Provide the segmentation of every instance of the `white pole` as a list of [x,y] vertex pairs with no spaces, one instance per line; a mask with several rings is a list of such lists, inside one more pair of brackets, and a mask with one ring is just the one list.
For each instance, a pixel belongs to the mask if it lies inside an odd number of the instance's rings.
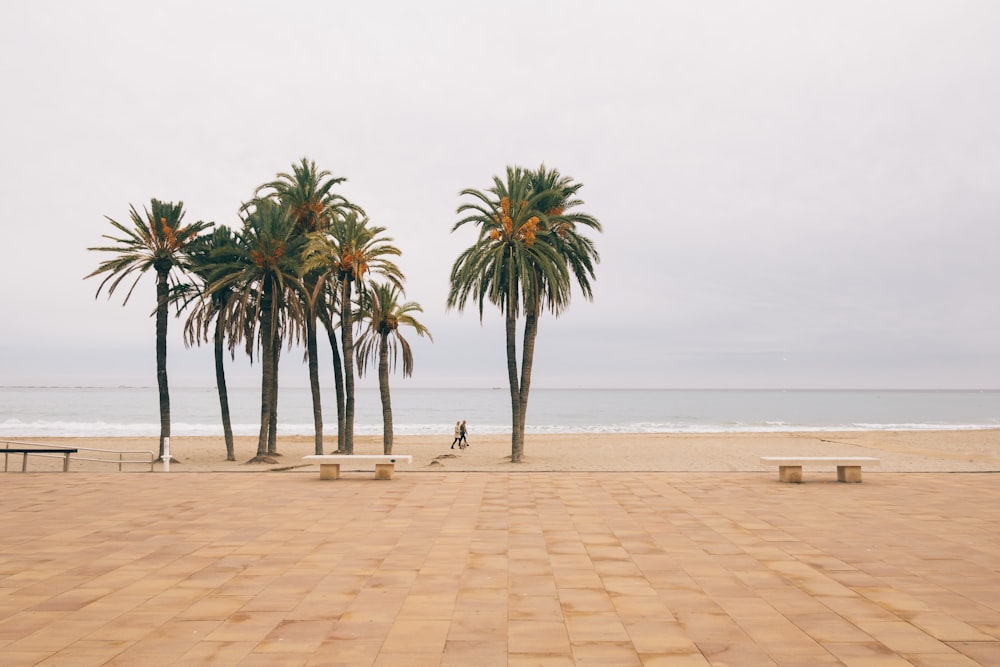
[[170,466],[170,441],[169,437],[165,437],[164,440],[163,467],[163,472],[169,472]]

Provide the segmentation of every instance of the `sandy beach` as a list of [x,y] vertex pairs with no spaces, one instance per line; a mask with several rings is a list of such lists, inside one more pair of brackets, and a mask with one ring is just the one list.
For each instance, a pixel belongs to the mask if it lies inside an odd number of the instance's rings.
[[[758,462],[761,455],[874,456],[882,461],[872,472],[1000,472],[1000,430],[956,430],[952,431],[875,431],[776,433],[674,434],[567,434],[527,435],[522,463],[510,464],[510,435],[470,435],[470,446],[464,450],[450,449],[451,435],[395,437],[393,453],[413,455],[413,464],[399,466],[398,471],[581,471],[749,472],[769,470]],[[278,436],[279,457],[276,464],[247,464],[256,452],[256,437],[237,437],[235,443],[236,461],[225,461],[225,444],[221,437],[171,437],[172,472],[316,471],[317,467],[301,459],[315,450],[312,436]],[[70,471],[114,471],[116,465],[85,461],[84,457],[117,460],[119,452],[133,450],[156,451],[157,439],[145,437],[72,437],[64,438],[17,438],[21,442],[41,442],[80,449]],[[358,436],[355,440],[355,453],[382,453],[382,436]],[[31,459],[29,470],[57,469],[59,461]],[[336,437],[325,439],[324,454],[336,449]],[[142,465],[128,465],[128,470],[142,470]],[[129,453],[124,458],[132,460],[143,458]],[[9,465],[19,466],[19,457]]]

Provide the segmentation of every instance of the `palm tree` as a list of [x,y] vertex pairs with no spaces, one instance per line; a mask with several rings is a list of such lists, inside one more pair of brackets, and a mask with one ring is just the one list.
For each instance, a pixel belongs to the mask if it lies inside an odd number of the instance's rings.
[[368,225],[368,220],[352,211],[343,216],[335,216],[328,232],[311,233],[303,264],[304,271],[320,271],[319,281],[332,281],[337,287],[340,309],[342,356],[344,366],[345,398],[344,436],[341,451],[353,455],[354,387],[354,356],[352,298],[352,287],[355,282],[363,289],[365,275],[370,272],[382,276],[395,285],[401,287],[402,275],[399,269],[388,257],[401,255],[400,250],[391,244],[392,238],[381,236],[386,228]]
[[305,243],[305,237],[294,234],[294,222],[290,209],[269,199],[261,199],[244,206],[243,229],[235,236],[235,250],[210,268],[216,276],[201,298],[208,299],[220,291],[233,290],[222,314],[232,331],[245,331],[248,351],[252,353],[255,341],[259,341],[262,373],[261,418],[257,453],[250,462],[274,462],[268,455],[276,453],[275,434],[277,393],[277,370],[281,332],[291,326],[302,322],[305,316],[299,275],[301,251]]
[[[557,169],[548,170],[543,163],[538,170],[529,172],[532,193],[538,196],[535,202],[542,227],[549,232],[545,239],[554,245],[587,300],[593,300],[591,281],[595,276],[594,268],[600,259],[593,241],[579,232],[579,225],[599,232],[603,230],[597,219],[591,215],[571,209],[584,203],[575,197],[582,184],[573,182],[571,178],[562,176]],[[526,308],[523,361],[522,366],[522,408],[520,412],[519,430],[523,438],[527,405],[527,394],[533,362],[534,345],[542,303],[536,302],[533,308]],[[557,299],[551,291],[546,293],[547,303],[554,315],[558,316],[569,303],[569,291],[564,300],[561,294]]]
[[[213,292],[208,298],[199,300],[185,322],[184,337],[186,346],[209,341],[209,330],[213,329],[211,336],[214,343],[214,352],[216,376],[227,457],[227,461],[235,461],[234,442],[232,429],[224,362],[227,333],[227,324],[224,313],[235,292],[235,288],[231,285]],[[235,240],[230,229],[220,225],[209,235],[201,235],[191,251],[191,270],[200,280],[195,297],[202,295],[219,273],[217,267],[236,252]],[[244,337],[237,331],[228,334],[230,354],[234,354],[235,344]]]
[[159,394],[160,424],[159,456],[161,461],[169,445],[170,429],[170,408],[166,361],[167,320],[170,288],[178,284],[175,268],[182,272],[187,268],[187,252],[199,233],[215,224],[200,221],[190,225],[183,225],[183,202],[173,203],[152,199],[149,207],[141,214],[130,204],[131,228],[108,217],[107,219],[123,236],[102,235],[116,245],[87,248],[93,251],[113,253],[114,257],[103,262],[87,278],[107,273],[97,289],[97,296],[106,286],[109,298],[127,277],[135,277],[123,301],[125,305],[143,274],[151,268],[156,272],[156,290],[157,298],[155,311],[157,382]]
[[[599,223],[588,215],[567,213],[566,208],[582,203],[572,198],[579,186],[560,176],[557,171],[549,172],[543,167],[535,173],[519,167],[507,167],[505,180],[494,176],[492,187],[485,191],[466,189],[459,194],[473,199],[459,206],[457,212],[463,216],[453,227],[453,232],[469,222],[479,227],[477,240],[459,255],[451,270],[448,306],[462,310],[470,299],[477,301],[481,320],[487,300],[497,306],[505,315],[506,353],[512,415],[512,463],[520,462],[523,455],[524,434],[538,322],[543,306],[557,316],[569,305],[572,283],[571,275],[576,277],[586,298],[592,298],[589,279],[593,277],[593,265],[598,259],[591,242],[576,232],[578,223],[600,230]],[[517,321],[523,311],[525,317],[520,375],[518,369],[516,342]]]
[[426,336],[432,340],[429,330],[410,313],[423,312],[421,306],[415,302],[400,303],[403,293],[396,285],[382,283],[369,286],[362,295],[357,316],[364,327],[358,339],[356,349],[359,375],[364,375],[368,363],[377,358],[380,394],[383,417],[383,444],[384,454],[392,454],[393,433],[391,401],[389,385],[389,369],[396,366],[400,349],[402,349],[403,377],[412,376],[413,358],[409,343],[400,332],[400,326],[411,326],[419,336]]
[[[329,171],[319,171],[315,163],[303,157],[299,164],[292,164],[292,173],[279,173],[275,180],[264,184],[257,189],[257,196],[273,197],[282,204],[290,208],[295,225],[294,234],[298,235],[328,230],[334,215],[343,215],[353,211],[363,213],[362,209],[332,191],[334,186],[344,182],[346,178],[334,178]],[[323,318],[325,313],[319,312],[333,305],[323,299],[324,291],[318,280],[318,275],[315,271],[303,276],[306,316],[305,320],[306,356],[309,371],[314,423],[315,454],[323,454],[323,424],[319,378],[316,323],[317,317]],[[342,379],[338,371],[337,379],[338,394],[338,438],[341,437],[344,411]],[[330,343],[335,357],[335,368],[340,364],[334,338]]]

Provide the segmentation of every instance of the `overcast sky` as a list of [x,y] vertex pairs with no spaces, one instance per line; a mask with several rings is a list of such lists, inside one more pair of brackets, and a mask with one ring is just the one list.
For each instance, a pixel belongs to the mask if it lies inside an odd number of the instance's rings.
[[[554,167],[582,184],[583,209],[600,219],[605,233],[593,235],[601,256],[593,303],[577,294],[566,315],[541,321],[534,374],[535,387],[1000,388],[1000,3],[986,1],[694,2],[203,2],[38,2],[6,3],[0,13],[0,184],[0,253],[0,385],[155,385],[154,276],[148,275],[128,305],[94,295],[100,281],[83,279],[103,258],[86,250],[114,231],[104,216],[122,221],[152,198],[184,202],[188,219],[238,226],[237,209],[259,186],[304,156],[347,181],[339,192],[363,206],[400,246],[409,299],[420,302],[435,342],[414,341],[415,375],[395,386],[505,387],[503,324],[499,311],[445,311],[450,265],[475,238],[472,227],[451,233],[461,188],[484,188],[509,165]],[[184,349],[180,322],[172,319],[168,364],[171,386],[213,386],[210,349]],[[284,383],[307,384],[299,351],[282,355]],[[233,383],[254,385],[258,372],[240,359],[231,369]]]

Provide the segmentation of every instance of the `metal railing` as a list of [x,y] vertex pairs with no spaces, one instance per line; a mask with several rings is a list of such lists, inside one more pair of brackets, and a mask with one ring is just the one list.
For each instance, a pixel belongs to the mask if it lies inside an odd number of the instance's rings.
[[[94,448],[76,447],[78,453],[69,457],[71,461],[83,461],[116,465],[119,472],[123,472],[123,466],[131,464],[148,466],[150,472],[154,471],[155,454],[148,450],[115,450]],[[61,446],[47,443],[34,442],[30,443],[6,440],[0,440],[0,447],[10,446],[19,447],[50,447],[54,449],[64,449]],[[64,454],[29,453],[24,456],[30,456],[44,458],[63,458]],[[117,457],[95,458],[101,454],[109,454]],[[127,456],[135,456],[135,458],[124,458]],[[95,456],[90,456],[91,452]]]

